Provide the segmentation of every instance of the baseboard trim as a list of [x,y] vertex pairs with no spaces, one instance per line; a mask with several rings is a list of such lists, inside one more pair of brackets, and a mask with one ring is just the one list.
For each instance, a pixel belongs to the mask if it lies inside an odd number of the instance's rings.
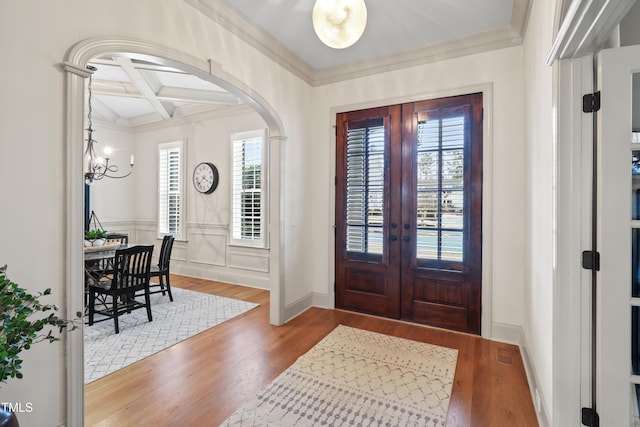
[[291,320],[301,314],[305,311],[312,307],[328,308],[329,295],[313,292],[311,292],[294,302],[285,306],[285,323]]
[[263,278],[250,275],[241,274],[235,271],[217,271],[213,268],[202,268],[201,266],[187,265],[180,265],[180,263],[172,263],[171,268],[173,273],[192,277],[210,280],[267,290],[270,290],[270,283],[268,278]]
[[535,408],[536,396],[536,389],[540,395],[540,410],[536,411],[539,427],[551,427],[549,420],[548,409],[546,408],[535,369],[529,356],[528,350],[528,346],[524,332],[522,328],[523,327],[493,322],[492,325],[492,335],[491,339],[495,341],[516,345],[520,348],[526,375],[530,390],[531,397]]
[[313,293],[309,293],[291,304],[285,305],[284,315],[285,323],[291,320],[304,312],[313,306]]

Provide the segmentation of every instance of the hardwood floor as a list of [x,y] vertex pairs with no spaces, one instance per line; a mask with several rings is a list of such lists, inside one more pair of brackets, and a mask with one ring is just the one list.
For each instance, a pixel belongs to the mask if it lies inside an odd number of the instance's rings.
[[339,324],[459,349],[458,362],[446,426],[471,426],[486,427],[517,426],[522,427],[538,425],[518,347],[485,340],[475,336],[344,311],[312,308],[283,326],[277,327],[269,325],[269,292],[260,290],[181,276],[171,275],[172,286],[260,303],[259,307],[85,386],[85,426],[218,426],[260,388],[266,385]]

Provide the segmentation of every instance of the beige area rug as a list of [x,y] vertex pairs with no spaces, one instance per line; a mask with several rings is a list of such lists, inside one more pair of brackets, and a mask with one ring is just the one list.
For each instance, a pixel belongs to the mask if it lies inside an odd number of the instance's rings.
[[340,325],[224,422],[225,426],[445,426],[458,354],[456,350]]

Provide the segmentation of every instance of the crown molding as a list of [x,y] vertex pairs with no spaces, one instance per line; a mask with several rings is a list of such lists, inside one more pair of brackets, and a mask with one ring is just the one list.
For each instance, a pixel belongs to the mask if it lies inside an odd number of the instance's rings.
[[212,1],[206,2],[202,0],[183,0],[188,4],[192,6],[211,19],[222,26],[257,50],[309,84],[313,84],[313,77],[315,70],[272,36],[236,10],[225,1]]
[[395,70],[518,45],[523,42],[532,0],[514,0],[510,24],[504,27],[471,35],[454,40],[436,43],[400,53],[325,69],[316,69],[312,67],[274,38],[223,0],[209,1],[205,0],[183,0],[214,21],[281,66],[312,86],[318,86]]

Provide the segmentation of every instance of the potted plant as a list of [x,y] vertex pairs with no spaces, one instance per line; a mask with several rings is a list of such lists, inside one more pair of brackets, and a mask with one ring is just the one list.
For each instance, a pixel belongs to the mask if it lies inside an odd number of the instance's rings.
[[102,246],[106,242],[106,238],[108,234],[106,230],[100,229],[93,229],[85,231],[85,246]]
[[[56,314],[58,307],[52,304],[42,304],[39,299],[43,296],[51,295],[51,289],[32,294],[9,279],[6,274],[7,265],[0,267],[0,336],[0,382],[5,383],[11,378],[22,379],[22,360],[20,356],[21,352],[30,349],[32,345],[44,341],[51,343],[59,340],[63,331],[78,329],[78,323],[82,318],[82,312],[76,312],[77,319],[67,320],[60,318]],[[14,414],[0,404],[0,425],[17,426],[17,421]],[[1,416],[8,416],[10,421],[3,420]]]

